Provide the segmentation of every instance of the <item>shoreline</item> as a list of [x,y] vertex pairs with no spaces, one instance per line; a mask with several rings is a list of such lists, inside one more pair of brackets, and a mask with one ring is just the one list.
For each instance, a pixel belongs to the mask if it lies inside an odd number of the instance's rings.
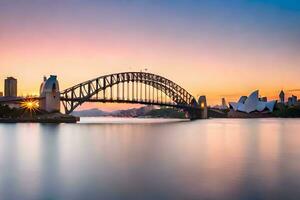
[[0,123],[77,123],[81,119],[77,117],[71,117],[69,118],[65,118],[47,119],[41,119],[35,118],[37,119],[29,118],[16,119],[8,118],[0,118]]
[[48,114],[40,115],[32,117],[28,117],[10,118],[0,118],[0,123],[77,123],[79,120],[80,122],[80,117],[76,117],[71,115],[68,115],[60,113],[50,113]]
[[[10,124],[17,123],[47,123],[51,124],[68,123],[76,123],[80,121],[80,117],[69,116],[71,117],[53,118],[14,118],[16,119],[10,118],[0,118],[0,123],[12,123]],[[296,119],[298,118],[299,119],[300,117],[277,117],[274,116],[270,117],[211,117],[207,119]],[[177,118],[135,118],[137,117],[131,119],[176,119],[181,120],[183,119]],[[111,117],[113,118],[123,118],[121,117]],[[92,118],[98,118],[98,117],[89,117]],[[109,117],[103,117],[104,118],[111,118]],[[100,115],[99,118],[103,118],[102,117]],[[129,117],[125,117],[129,119],[131,118]],[[82,117],[85,118],[90,118],[88,117]]]

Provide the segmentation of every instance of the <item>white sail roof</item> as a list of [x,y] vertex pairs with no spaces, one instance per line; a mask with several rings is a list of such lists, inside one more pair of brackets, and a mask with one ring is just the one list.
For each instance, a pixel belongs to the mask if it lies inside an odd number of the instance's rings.
[[275,106],[277,101],[272,101],[268,102],[260,101],[259,96],[259,92],[260,91],[256,90],[249,95],[249,97],[243,96],[240,98],[238,102],[231,102],[229,103],[230,107],[232,107],[234,111],[238,111],[243,112],[250,113],[254,111],[258,111],[261,112],[267,109],[271,112],[273,112]]

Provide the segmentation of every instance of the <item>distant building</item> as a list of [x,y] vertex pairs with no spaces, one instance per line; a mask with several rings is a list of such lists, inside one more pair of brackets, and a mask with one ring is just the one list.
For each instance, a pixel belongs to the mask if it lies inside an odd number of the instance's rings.
[[280,103],[285,103],[285,94],[282,89],[279,95],[280,101]]
[[287,105],[290,106],[294,106],[298,103],[297,96],[292,95],[292,97],[289,97],[288,100]]
[[289,97],[288,100],[287,105],[289,106],[293,106],[292,97]]
[[213,106],[213,108],[221,110],[227,110],[229,108],[226,102],[225,98],[222,98],[222,104],[221,105],[217,105]]
[[297,102],[297,96],[292,95],[292,103],[294,106]]
[[3,92],[0,92],[0,97],[3,97]]
[[262,101],[259,97],[259,91],[257,90],[253,92],[248,96],[249,97],[243,96],[241,97],[238,102],[230,102],[229,104],[231,109],[232,109],[235,111],[250,113],[256,111],[261,112],[267,110],[270,112],[273,112],[275,105],[277,101],[268,101],[270,102]]
[[4,86],[4,95],[7,97],[16,97],[17,95],[17,79],[16,79],[12,77],[8,77],[5,79]]
[[261,100],[263,102],[267,102],[267,97],[262,97]]
[[222,106],[225,110],[226,109],[228,108],[225,98],[222,98]]
[[220,107],[221,110],[225,110],[228,109],[228,108],[225,98],[222,98],[222,105]]

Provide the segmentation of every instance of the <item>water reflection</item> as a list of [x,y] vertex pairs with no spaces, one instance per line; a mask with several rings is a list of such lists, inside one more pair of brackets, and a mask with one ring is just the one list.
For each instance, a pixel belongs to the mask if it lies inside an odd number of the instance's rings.
[[135,119],[131,121],[119,119],[109,124],[105,123],[109,119],[94,119],[85,121],[91,123],[54,125],[40,124],[0,124],[0,199],[174,199],[300,199],[300,151],[299,120],[295,119],[208,120],[188,122],[179,122],[153,121],[145,119]]

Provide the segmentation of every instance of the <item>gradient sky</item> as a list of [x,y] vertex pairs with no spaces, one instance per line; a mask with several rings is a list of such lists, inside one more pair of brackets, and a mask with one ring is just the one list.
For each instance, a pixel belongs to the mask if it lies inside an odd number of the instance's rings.
[[235,100],[241,95],[248,95],[252,90],[260,89],[261,95],[267,95],[270,99],[277,98],[280,89],[290,90],[289,94],[293,93],[300,95],[300,1],[296,0],[157,0],[123,0],[115,1],[77,0],[18,0],[0,0],[0,80],[0,91],[3,91],[3,79],[8,76],[14,76],[19,80],[19,94],[38,93],[39,86],[44,75],[57,74],[60,82],[61,90],[83,81],[110,73],[129,71],[138,71],[146,67],[153,73],[159,74],[174,81],[186,89],[195,96],[206,94],[210,105],[220,103],[222,97],[226,97],[227,101]]

